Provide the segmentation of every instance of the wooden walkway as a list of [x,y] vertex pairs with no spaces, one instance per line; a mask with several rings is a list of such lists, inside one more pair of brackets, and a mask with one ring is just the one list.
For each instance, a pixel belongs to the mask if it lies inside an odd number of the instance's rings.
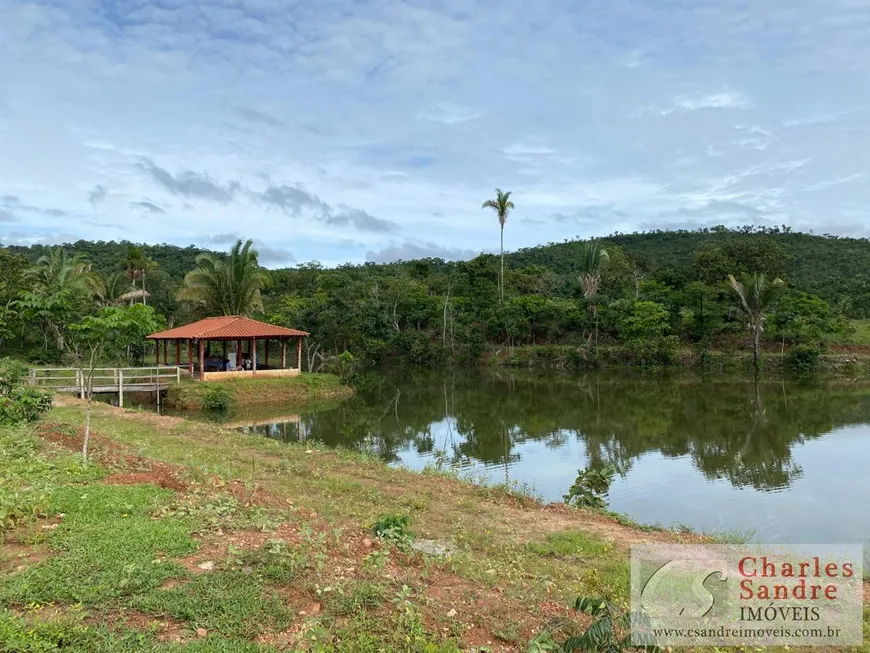
[[[188,374],[187,369],[179,366],[161,366],[157,367],[127,368],[96,368],[92,374],[93,393],[117,393],[119,397],[119,405],[123,406],[124,392],[156,392],[174,383],[180,382],[182,374]],[[75,393],[84,399],[87,388],[87,374],[83,375],[79,370],[72,368],[42,368],[29,371],[29,385],[59,392]]]

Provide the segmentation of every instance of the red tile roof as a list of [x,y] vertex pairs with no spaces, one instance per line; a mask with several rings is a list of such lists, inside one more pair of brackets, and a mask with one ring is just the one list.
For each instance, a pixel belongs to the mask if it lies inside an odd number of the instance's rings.
[[274,338],[308,336],[308,332],[269,324],[240,316],[222,316],[220,317],[210,317],[190,324],[151,334],[146,338],[155,340],[178,339],[225,339]]

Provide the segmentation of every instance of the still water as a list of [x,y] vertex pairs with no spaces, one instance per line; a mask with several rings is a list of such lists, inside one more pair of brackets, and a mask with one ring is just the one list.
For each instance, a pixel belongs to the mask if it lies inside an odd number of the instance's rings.
[[581,468],[613,464],[619,472],[609,494],[609,507],[640,522],[671,526],[684,525],[703,532],[751,534],[757,542],[870,542],[870,388],[847,383],[808,386],[779,381],[703,380],[693,377],[584,377],[539,373],[457,373],[415,373],[402,376],[380,375],[368,377],[354,398],[337,406],[295,414],[235,416],[236,426],[248,432],[286,441],[308,440],[373,451],[388,462],[416,469],[438,462],[483,474],[494,482],[518,483],[530,487],[545,500],[560,500]]

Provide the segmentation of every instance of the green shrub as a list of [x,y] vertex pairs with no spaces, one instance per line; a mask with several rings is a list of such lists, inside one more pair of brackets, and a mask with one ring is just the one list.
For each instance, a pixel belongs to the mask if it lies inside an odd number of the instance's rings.
[[791,347],[785,356],[785,364],[788,370],[794,374],[801,375],[806,375],[811,374],[817,371],[822,353],[821,348],[816,345],[810,344],[800,344]]
[[409,529],[411,521],[410,517],[406,515],[392,515],[388,514],[380,517],[372,526],[372,531],[375,536],[388,541],[402,548],[408,547],[413,540],[413,534]]
[[20,386],[13,389],[8,396],[0,396],[0,424],[8,425],[25,423],[35,421],[42,414],[48,411],[52,404],[52,398],[49,393],[33,388]]
[[616,468],[611,465],[600,469],[587,468],[578,471],[578,475],[568,492],[563,498],[566,504],[573,507],[585,507],[603,510],[606,506],[606,496],[616,472]]
[[52,400],[50,394],[33,387],[23,385],[22,380],[27,368],[20,363],[4,358],[0,363],[0,424],[9,425],[25,423],[35,421],[42,413],[46,412],[51,408]]
[[5,396],[9,394],[13,388],[22,384],[22,380],[27,371],[27,367],[17,361],[8,358],[4,358],[0,360],[0,396]]
[[652,638],[638,642],[638,636],[631,633],[633,622],[641,623],[645,618],[643,613],[632,613],[623,611],[605,599],[581,597],[575,601],[574,610],[590,615],[594,620],[581,635],[568,638],[562,645],[561,650],[567,653],[578,651],[597,653],[618,653],[625,650],[644,650],[652,652],[661,651]]
[[233,402],[233,397],[229,390],[223,385],[219,383],[212,383],[206,389],[203,398],[203,405],[206,409],[210,410],[223,412],[228,410],[231,406]]

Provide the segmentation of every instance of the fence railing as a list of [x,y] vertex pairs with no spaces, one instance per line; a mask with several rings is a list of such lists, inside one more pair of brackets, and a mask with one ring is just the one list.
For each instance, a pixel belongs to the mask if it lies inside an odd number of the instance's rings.
[[[119,396],[119,405],[123,406],[124,391],[140,390],[155,391],[170,384],[180,382],[182,373],[187,374],[187,369],[179,366],[161,366],[159,367],[122,368],[94,368],[91,378],[91,386],[94,392],[117,392]],[[71,368],[40,368],[29,370],[29,383],[33,386],[61,391],[74,392],[84,399],[87,392],[89,372]]]

